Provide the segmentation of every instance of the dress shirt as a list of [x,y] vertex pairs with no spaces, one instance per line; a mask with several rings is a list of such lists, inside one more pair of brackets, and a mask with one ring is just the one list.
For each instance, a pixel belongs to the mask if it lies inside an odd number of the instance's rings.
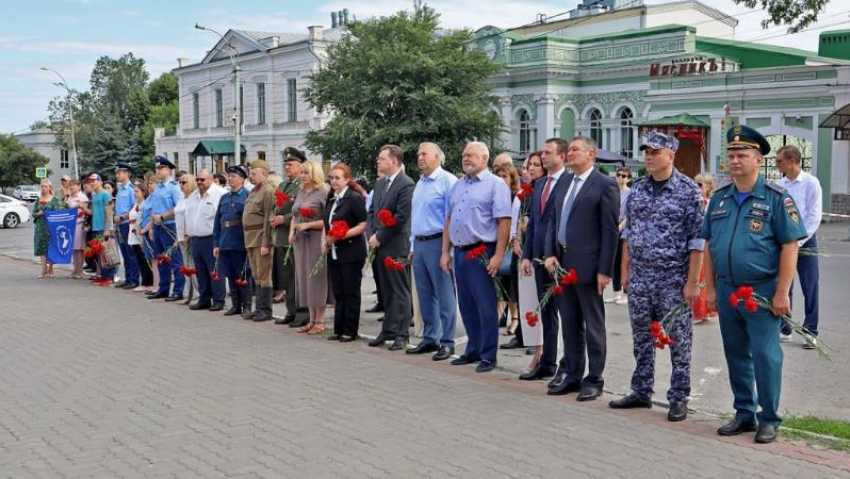
[[[346,186],[339,194],[334,194],[332,198],[333,205],[332,206],[329,215],[329,222],[332,226],[334,219],[334,215],[340,199],[341,200],[349,189],[350,188]],[[336,243],[334,243],[331,248],[331,254],[333,259],[337,261],[336,247]]]
[[114,214],[128,219],[128,215],[130,211],[135,205],[134,189],[135,189],[134,185],[128,181],[125,185],[117,184],[117,192],[115,200],[115,210]]
[[466,176],[462,179],[457,181],[451,190],[449,202],[449,210],[451,215],[449,236],[453,246],[465,246],[480,242],[496,242],[498,235],[498,219],[511,217],[512,210],[510,190],[504,180],[485,169],[473,177]]
[[151,223],[152,219],[152,209],[153,207],[152,202],[153,200],[151,196],[147,196],[141,204],[140,207],[141,214],[140,219],[140,228],[145,228]]
[[[172,177],[164,182],[158,183],[156,187],[151,195],[152,199],[152,215],[163,215],[173,210],[176,205],[184,196],[177,183]],[[173,218],[163,218],[162,224],[173,224],[175,220]]]
[[410,243],[412,252],[416,236],[424,236],[436,234],[443,231],[449,206],[449,196],[452,188],[458,180],[455,176],[445,171],[440,166],[429,175],[420,177],[412,197],[411,232]]
[[[562,216],[563,214],[563,206],[565,206],[570,197],[570,195],[573,189],[576,189],[574,197],[577,197],[580,192],[581,188],[585,185],[589,177],[593,170],[593,166],[583,173],[583,174],[575,176],[568,189],[565,196],[564,202],[562,206]],[[579,178],[581,181],[576,183],[575,178]]]
[[817,178],[805,171],[801,171],[795,180],[789,180],[786,176],[777,181],[777,184],[787,189],[789,195],[794,201],[800,213],[807,235],[806,239],[799,241],[802,245],[811,238],[816,232],[821,223],[822,215],[822,188]]
[[400,168],[396,173],[388,177],[387,176],[388,181],[385,187],[385,191],[389,190],[391,186],[392,183],[398,175],[402,170]]
[[211,236],[213,233],[214,222],[220,199],[224,192],[222,188],[210,187],[202,197],[199,190],[194,191],[187,200],[186,207],[186,229],[185,234],[189,237],[202,237]]
[[129,231],[127,240],[127,244],[132,246],[137,245],[141,245],[141,240],[138,232],[141,227],[139,224],[141,216],[140,206],[134,205],[129,212],[128,222],[129,224]]
[[187,199],[185,196],[176,204],[174,210],[175,226],[176,236],[179,241],[184,241],[186,233],[186,211]]

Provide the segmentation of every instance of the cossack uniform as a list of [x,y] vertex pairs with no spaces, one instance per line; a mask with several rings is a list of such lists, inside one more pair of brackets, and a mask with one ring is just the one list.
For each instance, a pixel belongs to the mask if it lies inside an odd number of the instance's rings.
[[[251,273],[247,258],[244,240],[244,233],[242,225],[242,216],[249,193],[243,186],[238,190],[232,190],[221,196],[216,214],[213,231],[213,247],[218,249],[217,272],[220,281],[226,279],[229,287],[232,305],[225,315],[248,314],[251,310],[252,300]],[[228,167],[226,172],[247,178],[247,173],[240,165]]]

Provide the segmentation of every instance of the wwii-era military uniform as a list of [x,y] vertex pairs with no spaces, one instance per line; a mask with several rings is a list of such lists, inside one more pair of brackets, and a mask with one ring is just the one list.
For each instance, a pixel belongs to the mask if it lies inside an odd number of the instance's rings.
[[[243,213],[242,220],[246,247],[257,291],[257,297],[256,310],[251,317],[255,321],[264,321],[272,318],[272,298],[273,292],[272,275],[274,240],[273,228],[269,222],[275,213],[275,188],[270,181],[266,181],[261,184],[256,185],[248,196]],[[251,168],[262,168],[268,171],[269,167],[265,161],[259,160],[251,163]],[[268,253],[264,256],[261,252],[261,248],[268,248]]]
[[[287,200],[276,208],[275,215],[283,217],[283,223],[275,228],[275,247],[273,277],[276,289],[286,290],[286,307],[287,311],[285,317],[275,321],[278,324],[295,324],[306,325],[309,320],[309,314],[307,308],[298,308],[297,299],[294,258],[286,258],[286,252],[290,248],[289,237],[293,214],[293,205],[300,190],[300,178],[291,179],[285,177],[278,187],[278,192],[286,196]],[[305,154],[295,147],[288,147],[284,149],[284,163],[295,162],[300,164],[306,160]],[[297,312],[301,318],[296,319]]]

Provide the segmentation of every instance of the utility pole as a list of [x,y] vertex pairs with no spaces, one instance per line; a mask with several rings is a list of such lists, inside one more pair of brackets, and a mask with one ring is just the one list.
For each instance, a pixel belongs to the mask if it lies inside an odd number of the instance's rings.
[[70,129],[70,146],[71,154],[74,166],[75,179],[79,180],[79,166],[75,140],[75,127],[73,114],[72,93],[64,77],[58,71],[45,67],[41,67],[41,70],[53,72],[55,74],[60,78],[61,82],[55,84],[64,88],[67,94],[66,106],[69,115]]

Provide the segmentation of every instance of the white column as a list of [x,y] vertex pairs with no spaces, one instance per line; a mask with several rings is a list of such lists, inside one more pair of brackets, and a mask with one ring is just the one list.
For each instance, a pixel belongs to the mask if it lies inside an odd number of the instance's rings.
[[502,148],[515,151],[517,145],[513,145],[512,138],[513,134],[511,116],[511,105],[510,98],[502,98],[500,104],[500,116],[504,127],[504,131],[500,133],[500,137],[499,139]]
[[535,149],[543,149],[545,140],[554,136],[555,114],[555,99],[549,96],[542,96],[537,102],[537,141]]

